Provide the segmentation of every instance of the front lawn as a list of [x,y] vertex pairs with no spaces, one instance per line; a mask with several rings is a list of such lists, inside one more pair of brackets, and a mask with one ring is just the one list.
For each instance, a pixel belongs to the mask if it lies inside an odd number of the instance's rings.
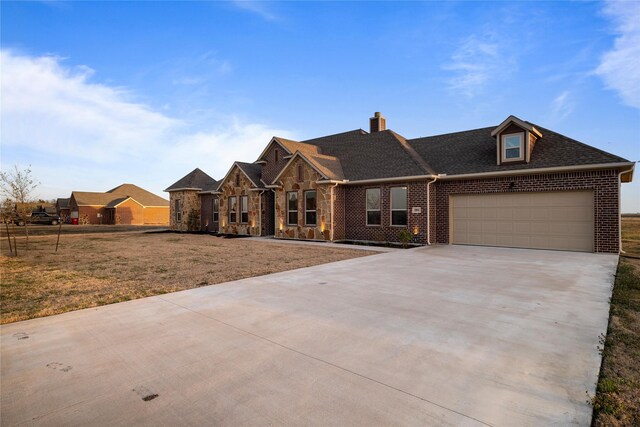
[[24,251],[24,241],[19,241],[19,257],[8,257],[8,245],[2,243],[0,297],[0,323],[6,323],[176,291],[368,255],[374,252],[339,247],[326,247],[274,242],[266,242],[244,239],[228,239],[207,235],[163,233],[158,234],[140,233],[103,233],[95,234],[62,236],[59,251],[54,253],[56,236],[33,236],[29,238],[29,251]]

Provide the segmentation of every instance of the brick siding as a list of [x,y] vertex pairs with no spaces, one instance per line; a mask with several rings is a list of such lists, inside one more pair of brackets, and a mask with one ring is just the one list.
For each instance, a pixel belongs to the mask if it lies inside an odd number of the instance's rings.
[[[400,230],[407,229],[412,235],[412,242],[420,244],[427,244],[427,209],[429,208],[427,200],[427,182],[422,181],[418,182],[401,182],[390,184],[359,186],[344,186],[344,211],[345,240],[352,240],[386,242],[398,242]],[[391,226],[390,191],[391,187],[407,187],[408,226],[404,227]],[[366,192],[367,188],[380,188],[381,192],[381,226],[366,226]],[[421,208],[421,213],[411,214],[412,206]]]
[[432,196],[435,202],[435,214],[431,225],[435,243],[449,244],[449,196],[459,194],[473,194],[579,190],[594,190],[594,239],[594,252],[612,253],[619,253],[619,197],[618,174],[616,170],[545,174],[450,181],[438,181],[431,186]]

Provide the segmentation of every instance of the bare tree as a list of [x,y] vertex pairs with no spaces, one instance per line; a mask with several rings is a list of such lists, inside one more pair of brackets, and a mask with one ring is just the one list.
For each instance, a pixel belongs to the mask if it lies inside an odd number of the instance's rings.
[[32,176],[32,171],[30,166],[22,170],[15,164],[12,171],[0,171],[0,191],[4,196],[13,201],[14,205],[15,213],[18,217],[19,221],[25,224],[26,246],[28,250],[28,222],[27,217],[31,210],[32,194],[39,184]]

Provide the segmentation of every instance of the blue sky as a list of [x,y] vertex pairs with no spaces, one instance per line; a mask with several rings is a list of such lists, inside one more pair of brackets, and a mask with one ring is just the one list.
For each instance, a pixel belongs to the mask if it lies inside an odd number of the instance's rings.
[[[67,197],[72,190],[103,191],[129,181],[165,196],[162,190],[197,166],[217,179],[223,176],[234,160],[253,161],[273,135],[302,139],[366,127],[374,110],[386,115],[388,127],[409,138],[496,125],[511,114],[634,161],[640,160],[640,2],[130,2],[1,2],[1,167],[30,165],[41,184],[37,192],[41,198]],[[623,186],[623,212],[640,212],[640,173],[635,183]]]

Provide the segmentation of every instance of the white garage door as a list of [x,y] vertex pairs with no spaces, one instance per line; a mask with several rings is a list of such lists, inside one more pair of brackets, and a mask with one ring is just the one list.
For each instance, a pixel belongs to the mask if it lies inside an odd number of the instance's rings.
[[451,229],[451,241],[455,244],[461,244],[582,251],[592,252],[594,239],[594,214],[593,191],[564,191],[562,192],[515,193],[504,193],[473,195],[454,195],[450,197]]

